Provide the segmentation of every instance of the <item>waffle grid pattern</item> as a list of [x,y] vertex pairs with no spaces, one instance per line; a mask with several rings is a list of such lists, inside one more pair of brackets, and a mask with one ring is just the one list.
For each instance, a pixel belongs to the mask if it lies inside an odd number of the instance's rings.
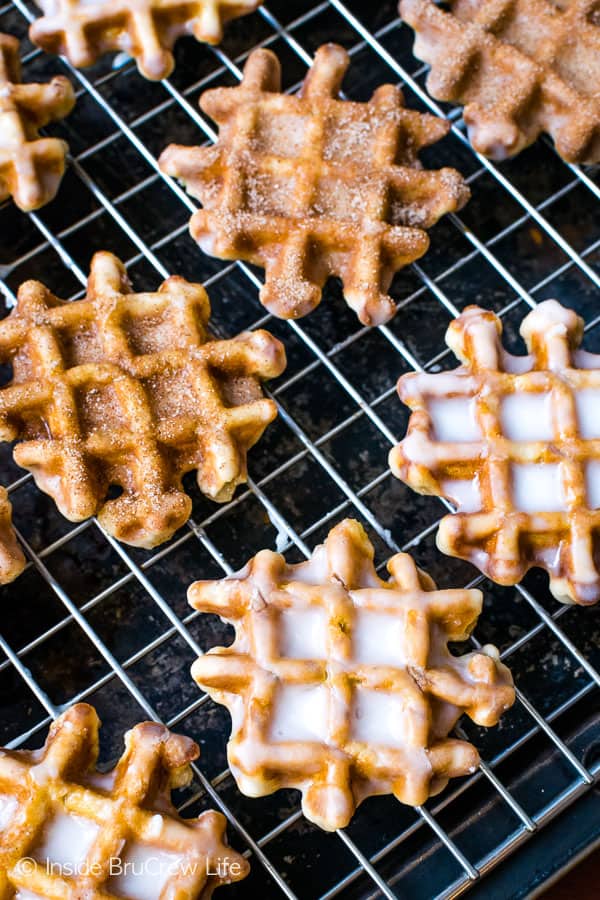
[[424,171],[417,158],[420,150],[445,136],[449,126],[442,120],[405,109],[401,90],[388,84],[378,88],[369,103],[358,104],[339,99],[339,90],[350,59],[341,47],[330,44],[319,49],[298,97],[282,95],[279,60],[267,50],[254,50],[245,66],[241,85],[207,92],[201,97],[202,110],[220,125],[219,140],[213,149],[170,146],[161,157],[163,172],[183,180],[205,207],[191,218],[190,233],[205,251],[225,259],[246,259],[266,268],[266,281],[259,297],[270,312],[286,319],[305,315],[320,303],[324,282],[331,274],[342,278],[345,300],[364,324],[381,324],[392,317],[396,306],[387,292],[394,272],[423,255],[430,244],[426,231],[444,214],[461,208],[470,194],[459,173],[447,167],[439,171]]
[[[7,897],[10,889],[51,900],[80,897],[82,893],[91,900],[105,900],[122,895],[117,885],[119,866],[131,849],[142,846],[165,864],[170,853],[170,861],[159,899],[174,896],[208,899],[214,888],[238,878],[224,879],[217,872],[218,862],[226,858],[237,864],[237,877],[247,875],[248,863],[223,842],[226,820],[220,813],[208,812],[196,819],[181,820],[171,803],[171,790],[191,780],[190,764],[198,755],[198,746],[188,738],[172,734],[161,725],[149,722],[137,725],[126,735],[126,749],[114,771],[115,779],[109,788],[110,775],[104,775],[100,789],[92,784],[98,752],[99,721],[94,710],[86,704],[77,704],[54,722],[43,751],[18,751],[0,754],[0,787],[5,804],[8,798],[18,799],[18,815],[7,816],[0,842],[0,888]],[[81,817],[96,830],[85,857],[73,864],[74,874],[61,874],[61,864],[44,854],[46,831],[60,817]],[[155,882],[160,883],[160,875],[156,866]],[[69,854],[73,850],[63,846],[62,853]]]
[[465,103],[464,117],[475,149],[498,160],[517,153],[546,132],[553,138],[560,154],[569,162],[594,163],[600,161],[600,104],[594,86],[600,76],[600,16],[596,0],[569,0],[561,3],[547,0],[453,0],[448,13],[438,9],[432,0],[400,0],[400,14],[416,31],[415,55],[432,65],[427,84],[436,99]]
[[[272,400],[262,399],[257,379],[281,373],[285,362],[283,347],[269,333],[257,331],[228,341],[211,341],[207,328],[211,308],[204,289],[174,275],[154,294],[133,294],[123,266],[112,254],[98,253],[92,261],[86,298],[72,303],[61,302],[38,282],[26,282],[20,289],[16,310],[0,324],[0,359],[13,364],[14,380],[0,391],[0,436],[5,440],[23,439],[13,451],[17,463],[32,472],[40,488],[50,494],[66,517],[76,522],[96,514],[108,533],[134,545],[152,547],[169,538],[189,517],[192,503],[181,487],[181,475],[197,468],[199,486],[211,499],[230,500],[236,486],[246,478],[245,450],[256,441],[277,412]],[[111,484],[123,488],[119,498],[105,500]],[[245,389],[235,391],[236,378]]]
[[[567,602],[594,603],[600,599],[600,574],[597,567],[600,511],[593,503],[600,459],[600,419],[597,413],[588,425],[593,433],[585,440],[577,402],[588,390],[591,403],[600,401],[600,356],[578,353],[584,322],[572,312],[549,300],[527,315],[520,329],[531,355],[530,360],[505,355],[499,342],[502,324],[496,316],[472,306],[450,325],[447,341],[464,365],[450,376],[409,374],[400,379],[399,395],[415,413],[409,424],[408,437],[389,454],[393,473],[415,488],[451,498],[444,486],[455,481],[477,479],[481,501],[479,510],[459,512],[442,520],[437,541],[444,552],[471,560],[493,579],[507,585],[518,583],[533,564],[548,569],[554,596]],[[473,417],[481,436],[447,443],[437,439],[430,405],[472,400]],[[558,476],[536,500],[532,483],[547,465]],[[521,504],[516,480],[529,479],[531,506],[525,509]],[[525,439],[519,439],[518,431],[527,415],[535,417]],[[506,412],[505,403],[517,400],[517,406]],[[543,400],[533,409],[526,400]]]
[[[347,519],[334,528],[309,562],[289,567],[282,556],[265,550],[249,562],[243,577],[214,582],[196,582],[187,593],[194,609],[219,615],[236,627],[236,640],[230,648],[216,648],[197,660],[191,672],[201,687],[230,710],[235,725],[228,747],[228,759],[242,790],[255,797],[282,787],[301,788],[304,815],[328,831],[348,825],[358,803],[372,794],[389,792],[405,803],[419,805],[445,786],[449,778],[475,771],[479,759],[474,746],[446,736],[463,711],[481,725],[493,725],[514,700],[510,674],[498,662],[495,647],[454,660],[446,642],[466,639],[482,607],[479,591],[453,590],[437,591],[431,579],[417,569],[409,554],[397,554],[388,561],[389,582],[378,578],[373,562],[373,548],[359,523]],[[312,649],[286,648],[282,643],[285,616],[322,614],[323,658],[312,658]],[[397,618],[403,623],[394,660],[381,653],[382,626],[390,628]],[[303,733],[302,714],[294,705],[305,689],[311,690],[309,734]],[[360,724],[369,715],[368,706],[390,704],[377,725]],[[289,723],[279,733],[276,724],[279,707]],[[303,639],[303,622],[297,619],[290,626]],[[377,642],[369,629],[378,622],[382,623]],[[319,723],[319,696],[326,706]],[[446,703],[439,712],[435,700]]]

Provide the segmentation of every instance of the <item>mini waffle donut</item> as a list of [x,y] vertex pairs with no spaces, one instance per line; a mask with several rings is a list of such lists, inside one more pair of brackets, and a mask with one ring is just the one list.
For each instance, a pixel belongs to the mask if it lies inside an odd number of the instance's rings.
[[399,397],[413,410],[405,439],[389,454],[392,472],[418,492],[440,495],[455,502],[458,512],[442,519],[437,538],[439,548],[447,554],[467,559],[493,580],[504,585],[516,584],[533,565],[548,570],[551,591],[559,601],[593,605],[600,597],[600,356],[580,350],[584,322],[572,311],[549,299],[525,317],[520,330],[530,354],[524,357],[511,356],[501,347],[501,322],[495,314],[472,305],[450,324],[445,340],[463,364],[453,371],[438,374],[412,373],[399,378]]
[[479,725],[493,725],[515,699],[511,676],[492,645],[457,658],[449,653],[446,642],[466,640],[481,610],[481,593],[476,590],[436,590],[433,581],[405,554],[397,554],[388,561],[389,581],[378,578],[373,562],[373,548],[359,523],[347,519],[333,529],[307,562],[289,566],[280,554],[263,550],[238,574],[220,581],[195,582],[187,592],[191,605],[198,611],[217,614],[235,626],[236,638],[232,646],[214,648],[196,661],[191,672],[199,685],[232,713],[233,731],[228,746],[229,763],[240,790],[251,797],[262,796],[283,787],[300,789],[304,816],[328,831],[347,825],[359,803],[370,795],[392,793],[404,803],[418,805],[443,788],[449,778],[473,771],[480,760],[473,745],[447,736],[464,711]]
[[0,752],[0,800],[3,826],[0,835],[0,896],[52,900],[105,900],[127,896],[152,896],[160,900],[209,900],[216,887],[244,878],[250,869],[245,859],[226,845],[225,819],[219,812],[207,811],[195,819],[181,819],[171,801],[171,791],[192,781],[191,763],[200,756],[198,746],[188,738],[170,733],[165,727],[149,721],[135,726],[125,737],[125,751],[114,770],[105,774],[96,773],[99,721],[95,710],[86,704],[77,704],[61,715],[52,726],[42,751],[4,750]]
[[406,109],[400,88],[390,85],[380,86],[367,104],[339,99],[339,91],[350,57],[341,47],[330,44],[320,47],[298,96],[282,94],[279,59],[267,49],[255,50],[247,60],[241,85],[234,88],[216,88],[201,95],[201,109],[220,125],[219,139],[215,147],[168,146],[159,160],[163,173],[182,179],[191,194],[205,207],[192,217],[191,234],[205,252],[223,259],[243,259],[266,268],[266,282],[260,293],[261,301],[276,317],[299,318],[319,305],[324,283],[332,274],[342,279],[346,301],[365,325],[376,325],[391,319],[396,306],[387,292],[395,271],[424,255],[430,243],[426,231],[444,214],[461,208],[471,195],[460,174],[452,168],[424,171],[418,159],[419,151],[446,136],[449,126],[444,120]]
[[83,67],[91,65],[106,52],[122,50],[134,58],[142,75],[151,80],[159,80],[167,77],[174,68],[173,46],[179,37],[188,34],[198,40],[217,45],[223,37],[223,25],[230,20],[254,11],[260,4],[260,0],[90,0],[36,0],[44,15],[33,23],[30,30],[30,39],[47,52],[65,55],[74,66]]
[[464,104],[464,117],[472,144],[477,151],[496,159],[514,155],[535,141],[543,131],[552,137],[561,156],[571,163],[595,163],[600,161],[600,97],[597,90],[600,77],[600,9],[597,0],[451,0],[447,13],[430,0],[400,0],[400,15],[416,32],[414,55],[432,66],[426,85],[436,99]]
[[[266,331],[244,333],[230,340],[213,340],[207,328],[211,308],[204,288],[173,275],[154,293],[133,294],[123,265],[108,252],[93,257],[86,298],[64,303],[39,282],[28,282],[20,287],[16,308],[0,324],[0,361],[12,364],[14,379],[0,390],[0,439],[21,441],[14,449],[15,462],[31,471],[39,487],[53,497],[64,516],[76,522],[95,514],[105,529],[119,540],[148,548],[167,540],[190,517],[191,501],[182,488],[182,475],[195,469],[200,490],[217,502],[229,501],[237,485],[246,480],[246,454],[276,414],[276,404],[263,397],[259,380],[279,375],[285,367],[284,347]],[[106,500],[113,484],[123,489],[116,499]]]
[[70,113],[75,103],[75,95],[71,84],[67,78],[57,75],[49,84],[21,83],[21,71],[18,39],[0,32],[0,203],[11,196],[18,207],[25,212],[39,208],[54,198],[64,173],[67,144],[56,138],[39,137],[39,129],[51,122],[62,118]]
[[25,568],[26,560],[18,544],[12,522],[12,508],[6,489],[0,486],[0,584],[5,584],[13,581]]

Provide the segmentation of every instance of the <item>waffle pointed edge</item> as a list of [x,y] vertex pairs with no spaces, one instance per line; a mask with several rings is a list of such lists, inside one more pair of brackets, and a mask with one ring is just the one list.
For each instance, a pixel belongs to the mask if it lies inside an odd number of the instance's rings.
[[37,209],[51,201],[56,195],[65,170],[65,163],[68,146],[62,139],[40,136],[39,129],[68,115],[75,105],[75,93],[69,80],[63,76],[55,76],[48,84],[22,83],[18,39],[0,32],[0,203],[11,196],[19,208],[25,212]]
[[338,95],[350,58],[344,49],[331,43],[320,47],[298,95],[282,94],[279,58],[265,48],[250,53],[240,86],[207,90],[200,98],[201,109],[219,125],[219,138],[213,147],[187,147],[171,144],[158,160],[163,172],[182,181],[203,206],[191,219],[190,232],[205,253],[224,259],[243,259],[265,268],[265,283],[260,292],[261,303],[280,318],[300,318],[311,311],[321,302],[323,286],[331,275],[341,278],[346,301],[365,325],[380,325],[392,317],[397,309],[388,292],[394,273],[423,255],[430,245],[426,231],[445,214],[462,208],[471,193],[456,169],[424,170],[417,157],[420,150],[443,139],[450,127],[445,120],[405,108],[401,88],[387,84],[378,88],[367,104],[342,100]]
[[415,30],[414,55],[431,66],[426,88],[435,99],[463,104],[469,137],[475,150],[493,159],[501,160],[517,155],[545,132],[553,139],[559,155],[568,163],[591,164],[600,162],[600,101],[595,87],[600,79],[600,16],[596,0],[570,0],[558,3],[553,0],[452,0],[447,11],[439,8],[433,0],[400,0],[399,11],[402,19]]
[[[31,471],[39,488],[53,497],[63,515],[74,522],[95,515],[109,534],[132,545],[150,548],[170,538],[189,518],[192,501],[182,488],[182,475],[195,470],[200,490],[215,502],[227,502],[247,476],[247,452],[278,413],[275,402],[263,396],[260,381],[280,375],[286,365],[284,346],[267,331],[246,332],[228,340],[213,339],[209,332],[210,302],[203,287],[172,275],[153,293],[133,293],[123,264],[110,253],[97,253],[92,260],[86,297],[70,302],[61,301],[39,282],[29,281],[20,287],[16,306],[0,324],[0,359],[13,367],[13,381],[0,389],[0,440],[19,441],[14,448],[15,462]],[[120,496],[110,499],[109,489],[116,484],[121,490]]]
[[[93,707],[79,702],[60,715],[52,724],[42,750],[0,750],[0,786],[3,798],[17,801],[0,834],[0,890],[5,894],[22,891],[53,900],[65,897],[103,898],[117,867],[114,863],[128,853],[128,846],[139,844],[155,854],[172,853],[178,860],[159,896],[208,900],[217,887],[244,878],[250,869],[246,859],[227,845],[225,816],[210,809],[194,819],[182,819],[171,802],[171,791],[188,785],[193,777],[190,764],[200,756],[197,743],[154,722],[141,722],[125,734],[125,750],[113,771],[101,775],[95,770],[99,751],[99,718]],[[56,817],[75,816],[74,823],[83,818],[97,829],[81,865],[66,878],[59,868],[37,860],[35,850]]]
[[30,26],[30,40],[45,51],[66,56],[74,67],[86,67],[92,65],[107,52],[126,52],[134,58],[142,75],[151,80],[159,80],[169,77],[176,63],[171,49],[180,36],[191,34],[199,41],[217,45],[223,39],[223,27],[228,21],[253,12],[260,4],[260,0],[164,0],[135,0],[134,5],[124,0],[96,0],[91,4],[85,0],[35,0],[44,14]]
[[[228,762],[240,790],[249,797],[260,797],[283,787],[301,790],[303,815],[328,832],[347,825],[361,801],[375,794],[393,794],[402,802],[418,806],[443,788],[450,778],[473,772],[480,761],[476,748],[466,741],[447,737],[463,711],[479,725],[493,726],[515,698],[510,672],[500,661],[497,649],[489,644],[480,651],[455,657],[448,652],[447,641],[466,640],[481,610],[482,596],[478,590],[437,590],[431,578],[416,567],[411,557],[400,552],[388,561],[389,581],[381,580],[374,569],[372,546],[359,522],[346,519],[334,528],[305,564],[288,565],[282,555],[263,549],[238,573],[220,581],[198,581],[189,588],[188,599],[194,610],[215,614],[236,627],[233,645],[213,648],[195,662],[191,672],[200,687],[232,713],[232,733],[228,746]],[[284,634],[292,633],[296,642],[303,626],[297,618],[286,623],[285,616],[307,612],[324,616],[319,622],[325,647],[323,656],[285,649]],[[359,637],[375,622],[371,615],[383,612],[385,621],[368,651],[377,655],[365,663]],[[377,657],[393,629],[398,628],[395,662]],[[369,734],[353,730],[372,708],[380,710]],[[304,690],[313,691],[309,700],[297,700]],[[280,729],[294,729],[295,737]],[[382,709],[380,702],[395,704]]]

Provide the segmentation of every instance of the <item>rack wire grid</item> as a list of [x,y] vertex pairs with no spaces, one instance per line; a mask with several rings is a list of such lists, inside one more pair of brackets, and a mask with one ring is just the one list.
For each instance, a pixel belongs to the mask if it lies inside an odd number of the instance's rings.
[[[424,90],[425,69],[412,55],[412,33],[398,18],[395,2],[273,0],[228,27],[224,43],[215,49],[185,38],[177,44],[174,76],[157,84],[144,81],[130,60],[106,58],[91,70],[80,71],[31,47],[25,35],[36,8],[23,0],[0,2],[0,30],[23,37],[24,78],[42,80],[61,70],[73,81],[79,100],[72,116],[48,130],[71,144],[70,166],[56,201],[37,213],[23,214],[10,202],[0,205],[0,285],[8,309],[22,280],[37,277],[63,298],[81,296],[92,252],[110,248],[126,262],[136,290],[152,289],[171,272],[205,284],[212,300],[214,329],[222,336],[265,325],[286,343],[289,368],[269,389],[279,406],[279,417],[250,455],[251,478],[230,504],[217,507],[187,484],[194,500],[192,519],[168,544],[151,553],[120,545],[92,520],[73,526],[13,463],[9,446],[2,450],[3,482],[9,485],[16,525],[30,561],[23,576],[3,591],[0,670],[1,744],[10,747],[41,745],[49,723],[64,707],[84,698],[95,705],[104,721],[102,754],[107,763],[119,755],[123,731],[142,718],[159,719],[197,739],[203,751],[192,786],[178,798],[185,815],[212,806],[226,813],[232,843],[251,857],[252,875],[243,883],[222,889],[221,896],[290,898],[455,897],[466,891],[505,898],[530,894],[551,872],[598,840],[598,806],[590,832],[576,831],[600,768],[600,610],[560,606],[549,594],[546,575],[535,570],[516,588],[498,588],[461,561],[441,557],[433,544],[437,523],[445,510],[438,499],[416,495],[389,474],[386,451],[403,435],[408,415],[395,394],[397,376],[413,369],[434,371],[456,364],[442,341],[447,324],[466,304],[478,302],[502,315],[508,344],[519,350],[518,323],[539,300],[553,295],[585,316],[587,348],[600,350],[600,232],[598,172],[562,162],[544,139],[514,160],[497,165],[476,154],[468,143],[459,110],[437,105]],[[442,586],[480,585],[486,600],[472,643],[496,642],[515,677],[518,701],[497,728],[485,731],[467,721],[459,728],[481,751],[481,768],[415,810],[388,797],[373,798],[362,805],[348,829],[326,835],[302,818],[294,790],[253,801],[239,794],[225,763],[229,716],[193,685],[188,670],[197,654],[230,638],[230,629],[216,618],[189,611],[184,594],[192,580],[228,575],[264,546],[287,550],[289,559],[302,560],[336,522],[349,514],[361,520],[375,543],[379,564],[399,549],[409,549]],[[348,97],[365,100],[381,82],[401,82],[409,106],[451,118],[450,136],[423,155],[428,166],[453,165],[466,176],[474,195],[460,215],[449,215],[432,230],[432,247],[423,260],[398,274],[392,289],[400,310],[388,326],[363,328],[344,304],[339,285],[330,283],[320,309],[301,321],[281,322],[264,313],[257,298],[261,275],[242,263],[226,264],[202,255],[186,232],[195,205],[178,184],[158,172],[156,157],[169,142],[193,144],[215,140],[214,126],[198,111],[197,97],[207,87],[238,82],[244,60],[254,46],[269,46],[281,57],[286,91],[297,88],[318,45],[331,39],[348,47],[353,62],[344,86]],[[529,854],[545,825],[569,808],[576,813],[542,854]]]

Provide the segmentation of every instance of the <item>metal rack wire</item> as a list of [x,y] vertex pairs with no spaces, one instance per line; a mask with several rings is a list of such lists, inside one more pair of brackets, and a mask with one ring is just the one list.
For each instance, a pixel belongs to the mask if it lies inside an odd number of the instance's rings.
[[[553,289],[585,315],[590,339],[595,340],[594,292],[600,285],[600,233],[590,241],[573,216],[593,218],[600,195],[596,172],[560,162],[548,141],[529,153],[530,182],[524,182],[514,164],[497,165],[476,154],[468,145],[459,111],[443,111],[422,88],[424,70],[410,54],[410,36],[390,1],[370,7],[358,0],[293,3],[271,0],[252,16],[232,25],[223,47],[209,48],[183,40],[178,48],[184,72],[149,88],[128,63],[81,72],[60,62],[73,81],[89,119],[59,126],[76,145],[59,199],[46,210],[24,217],[8,204],[0,206],[0,289],[10,307],[17,284],[28,277],[40,277],[60,295],[81,295],[94,231],[125,259],[134,280],[153,285],[174,270],[205,283],[213,300],[217,331],[233,334],[232,320],[252,328],[267,325],[288,343],[291,366],[270,389],[279,406],[279,423],[253,453],[249,483],[228,506],[210,506],[197,497],[189,526],[156,553],[142,553],[118,544],[93,521],[74,526],[61,522],[31,489],[31,478],[5,462],[19,532],[30,560],[28,581],[5,588],[7,608],[14,602],[38,612],[49,591],[58,604],[43,626],[1,633],[0,692],[11,719],[3,743],[14,747],[40,739],[63,705],[87,698],[129,724],[143,715],[202,738],[195,729],[210,730],[192,792],[181,802],[184,810],[206,802],[225,812],[233,840],[253,858],[253,880],[223,891],[223,896],[352,897],[455,897],[469,889],[593,786],[600,762],[588,749],[599,738],[596,615],[554,604],[543,579],[534,575],[512,591],[496,589],[464,564],[438,558],[431,539],[442,511],[438,501],[418,498],[390,479],[386,450],[401,436],[404,417],[393,386],[400,371],[453,365],[441,342],[444,326],[467,301],[495,305],[511,333],[526,310]],[[156,674],[173,663],[152,663],[142,676],[139,668],[175,647],[184,661],[210,647],[211,632],[179,600],[193,577],[228,574],[269,540],[300,558],[345,514],[361,519],[375,540],[382,565],[389,552],[410,548],[442,582],[480,584],[490,599],[473,643],[494,638],[515,670],[518,692],[517,711],[493,737],[465,726],[482,751],[481,769],[414,812],[380,798],[365,803],[351,826],[330,839],[302,821],[295,797],[246,802],[235,793],[222,754],[228,725],[208,699],[184,689],[185,666],[165,696],[156,690]],[[246,264],[217,264],[202,257],[187,235],[187,219],[196,206],[179,185],[159,172],[155,156],[169,142],[213,141],[216,131],[197,109],[195,98],[208,85],[239,80],[244,59],[256,44],[274,47],[300,79],[319,40],[341,40],[354,58],[346,90],[351,97],[390,79],[405,85],[408,104],[451,118],[451,135],[430,157],[464,170],[475,194],[495,198],[494,216],[475,202],[434,229],[432,252],[394,283],[400,311],[391,324],[372,330],[357,326],[333,291],[314,318],[280,325],[262,311],[255,300],[261,279]],[[160,623],[132,648],[124,649],[106,625],[105,605],[126,594],[140,597],[144,614]],[[79,635],[100,675],[71,690],[75,659],[62,664],[63,693],[49,676],[52,641],[72,652],[66,636]],[[25,0],[0,5],[0,29],[23,34],[36,12]],[[128,159],[112,188],[107,160],[116,148]],[[537,257],[535,272],[520,273],[520,262],[505,248],[517,240],[522,258]],[[25,77],[47,62],[37,50],[24,50]],[[330,392],[335,411],[321,417],[311,390],[322,400]],[[95,593],[84,597],[72,567],[82,568]],[[372,381],[362,366],[375,352],[382,363]],[[90,545],[109,572],[100,574],[90,563]],[[558,663],[540,663],[539,647],[557,657]],[[101,118],[106,132],[98,136],[86,125]],[[8,700],[7,692],[26,690],[26,700]],[[539,686],[549,675],[556,697]],[[184,554],[172,583],[170,564]],[[494,834],[483,841],[486,821]]]

